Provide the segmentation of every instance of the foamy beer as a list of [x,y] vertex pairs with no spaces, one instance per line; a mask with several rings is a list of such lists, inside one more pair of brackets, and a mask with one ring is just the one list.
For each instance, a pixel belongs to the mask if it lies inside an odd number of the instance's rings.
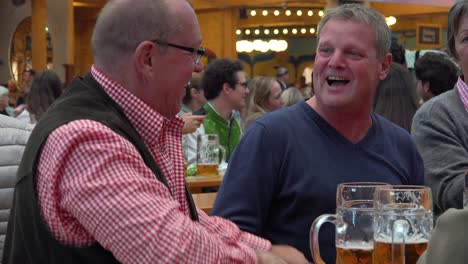
[[319,229],[323,223],[328,222],[335,224],[336,230],[335,242],[337,255],[336,260],[336,264],[365,264],[372,263],[372,257],[374,245],[373,238],[373,230],[372,226],[373,220],[373,206],[374,194],[377,187],[386,186],[390,185],[383,183],[359,182],[354,183],[345,183],[339,184],[337,188],[336,209],[336,214],[327,214],[319,216],[314,222],[311,227],[310,234],[310,245],[311,253],[315,263],[324,263],[320,255],[319,243],[318,239],[319,235]]
[[374,243],[373,264],[415,264],[427,247],[433,225],[433,219],[431,191],[429,187],[421,186],[388,186],[377,188],[375,195],[374,206]]
[[219,143],[219,139],[217,134],[206,134],[197,136],[197,175],[206,176],[214,176],[218,175],[218,166],[225,158],[225,152],[223,147]]

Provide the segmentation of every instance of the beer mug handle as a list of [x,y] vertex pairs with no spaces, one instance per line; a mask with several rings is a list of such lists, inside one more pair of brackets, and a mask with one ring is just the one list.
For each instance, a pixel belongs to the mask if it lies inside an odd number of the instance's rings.
[[[405,220],[401,219],[394,221],[392,228],[392,245],[391,243],[392,249],[391,247],[392,257],[393,263],[405,263],[405,259],[406,251],[405,253],[406,236],[408,233],[410,228],[410,224]],[[395,247],[399,247],[400,248],[395,248]]]
[[221,153],[222,153],[221,157],[221,161],[220,159],[219,164],[224,163],[222,162],[226,162],[226,152],[225,148],[221,145],[219,145],[218,148]]
[[334,214],[324,214],[315,219],[311,226],[310,231],[309,239],[310,239],[309,244],[312,257],[314,261],[314,263],[319,264],[325,263],[321,257],[320,253],[319,244],[319,230],[322,224],[329,222],[335,224],[336,220],[336,215]]

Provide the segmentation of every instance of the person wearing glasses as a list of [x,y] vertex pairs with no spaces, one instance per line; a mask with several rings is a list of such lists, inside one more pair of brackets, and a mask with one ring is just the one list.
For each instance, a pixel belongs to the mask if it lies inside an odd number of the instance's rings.
[[[345,4],[329,10],[320,22],[318,29],[318,42],[313,73],[315,96],[292,106],[275,111],[258,119],[245,133],[230,161],[211,214],[227,218],[238,224],[241,229],[278,243],[292,245],[301,251],[312,262],[309,244],[309,228],[318,215],[336,213],[336,187],[341,182],[385,182],[391,184],[407,184],[422,185],[424,176],[423,162],[409,133],[382,117],[372,112],[372,104],[378,82],[385,78],[391,66],[390,31],[383,16],[371,8],[358,4]],[[334,227],[326,224],[321,231],[319,240],[322,257],[326,263],[335,263],[336,253]],[[351,251],[358,250],[359,246],[347,245]]]
[[84,77],[74,79],[64,93],[38,122],[25,149],[22,161],[18,169],[14,198],[2,263],[251,263],[267,261],[281,257],[296,263],[305,263],[305,259],[297,250],[287,246],[272,246],[269,241],[239,230],[235,224],[218,217],[210,217],[196,208],[185,184],[183,173],[183,160],[181,142],[183,122],[177,115],[191,74],[202,70],[200,59],[204,52],[200,47],[202,39],[195,12],[186,0],[115,0],[107,2],[99,15],[93,32],[92,43],[95,63]]
[[234,151],[242,136],[241,119],[239,111],[246,105],[246,98],[249,93],[249,89],[247,85],[247,76],[239,62],[226,59],[218,59],[209,64],[203,75],[201,85],[204,91],[205,96],[208,101],[204,107],[207,113],[203,126],[205,134],[218,134],[220,143],[226,149],[226,161],[228,161],[230,156]]

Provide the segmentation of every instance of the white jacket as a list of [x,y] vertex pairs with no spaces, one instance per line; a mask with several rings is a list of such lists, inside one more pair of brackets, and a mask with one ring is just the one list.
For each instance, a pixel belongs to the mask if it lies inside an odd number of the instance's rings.
[[0,115],[0,262],[3,252],[4,242],[7,226],[10,209],[12,205],[13,194],[13,190],[16,180],[16,173],[26,144],[33,126],[22,122],[16,119],[4,115]]

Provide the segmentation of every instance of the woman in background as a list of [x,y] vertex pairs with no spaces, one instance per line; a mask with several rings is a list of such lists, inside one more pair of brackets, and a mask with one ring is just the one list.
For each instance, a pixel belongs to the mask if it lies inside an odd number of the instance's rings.
[[284,91],[283,92],[281,95],[284,105],[284,107],[288,107],[293,105],[300,101],[304,100],[306,98],[301,92],[301,91],[294,87],[290,87]]
[[202,73],[192,73],[192,77],[190,81],[185,88],[186,92],[184,97],[182,101],[182,106],[181,110],[179,114],[184,120],[183,134],[189,134],[194,132],[203,124],[205,117],[203,106],[205,105],[207,101],[204,95],[204,92],[200,85],[201,83]]
[[415,85],[408,71],[400,65],[395,63],[392,63],[390,70],[386,78],[379,83],[374,98],[373,111],[410,132],[413,118],[418,107],[418,97],[416,93]]
[[29,94],[26,98],[27,112],[29,112],[31,123],[34,124],[41,119],[49,107],[62,93],[62,85],[60,79],[56,73],[50,70],[47,70],[40,73],[35,77],[31,86]]
[[258,76],[249,81],[248,86],[250,92],[247,98],[247,102],[244,123],[244,130],[248,129],[253,123],[258,118],[264,115],[269,112],[276,110],[283,107],[283,102],[281,98],[281,87],[278,81],[270,77]]

